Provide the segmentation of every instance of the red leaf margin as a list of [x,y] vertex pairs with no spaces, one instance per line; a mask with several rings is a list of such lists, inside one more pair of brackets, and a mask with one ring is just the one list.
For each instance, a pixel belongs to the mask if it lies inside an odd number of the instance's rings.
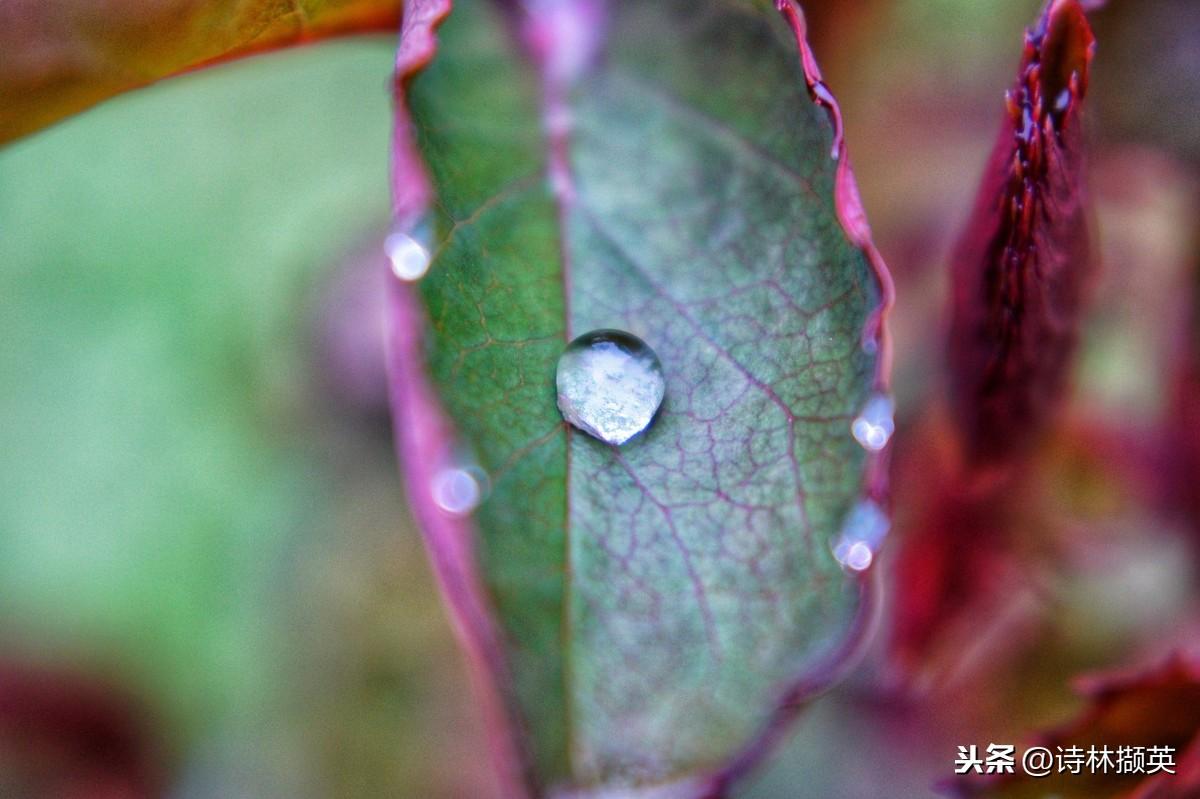
[[[386,276],[387,306],[387,370],[396,449],[402,468],[410,508],[421,530],[435,576],[457,638],[467,656],[470,679],[480,703],[496,770],[498,792],[506,799],[521,799],[539,794],[517,724],[518,715],[502,686],[508,682],[509,669],[500,634],[473,555],[476,532],[470,518],[445,514],[436,502],[431,491],[436,473],[455,464],[456,433],[424,369],[425,316],[414,290],[388,272]],[[434,199],[433,187],[412,135],[412,121],[403,99],[408,81],[431,61],[436,51],[435,29],[451,11],[451,0],[410,0],[404,7],[394,73],[394,106],[391,169],[393,220],[399,230],[415,228]]]

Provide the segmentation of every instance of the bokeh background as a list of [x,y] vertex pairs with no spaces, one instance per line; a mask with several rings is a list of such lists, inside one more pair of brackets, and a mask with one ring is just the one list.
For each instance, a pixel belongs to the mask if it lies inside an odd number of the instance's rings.
[[[203,70],[125,95],[0,150],[0,708],[20,722],[19,735],[0,724],[0,797],[492,797],[482,726],[403,496],[391,448],[382,361],[379,238],[387,223],[388,83],[394,40],[372,36],[299,48]],[[1196,535],[1186,514],[1165,512],[1136,464],[1172,433],[1172,370],[1193,299],[1200,78],[1200,8],[1184,0],[1144,4],[1114,0],[1095,16],[1099,45],[1088,117],[1101,279],[1096,287],[1064,430],[1039,461],[1052,510],[1044,547],[1022,548],[1015,574],[949,644],[925,652],[900,679],[890,669],[887,629],[849,682],[811,708],[775,761],[741,790],[746,798],[926,796],[951,767],[957,744],[1009,740],[1066,717],[1079,705],[1067,683],[1079,672],[1176,642],[1193,619]],[[937,439],[948,255],[968,210],[1020,55],[1021,33],[1041,5],[1027,0],[850,0],[809,4],[816,52],[846,114],[849,145],[878,244],[897,278],[898,470],[924,435]],[[905,542],[905,496],[898,497],[897,547]]]

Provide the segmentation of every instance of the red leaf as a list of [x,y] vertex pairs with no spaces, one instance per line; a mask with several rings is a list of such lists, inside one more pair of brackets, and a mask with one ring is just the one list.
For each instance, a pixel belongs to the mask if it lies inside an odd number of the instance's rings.
[[[1086,753],[1090,747],[1107,747],[1116,754],[1119,747],[1171,747],[1174,774],[1155,768],[1155,773],[1114,774],[1090,773],[1086,763],[1079,774],[1054,774],[1038,779],[1018,773],[995,778],[969,780],[958,785],[961,795],[995,797],[1044,796],[1145,799],[1180,799],[1200,795],[1200,664],[1200,654],[1179,652],[1158,666],[1143,670],[1107,673],[1080,680],[1079,690],[1089,704],[1074,721],[1035,737],[1031,744],[1048,748],[1052,753],[1078,746]],[[1152,769],[1147,759],[1146,773]]]
[[1012,479],[975,486],[958,471],[951,440],[941,416],[906,425],[909,435],[898,438],[893,457],[893,484],[897,501],[891,567],[891,592],[886,666],[891,679],[920,695],[928,690],[955,690],[983,664],[1018,650],[1026,637],[1021,633],[1036,611],[1053,531],[1035,480],[1023,472]]
[[1026,33],[1024,53],[1016,84],[1006,96],[1007,112],[969,224],[954,256],[952,325],[949,346],[952,405],[969,460],[976,466],[1003,462],[1027,449],[1050,419],[1061,396],[1074,344],[1090,262],[1086,214],[1082,188],[1084,163],[1079,117],[1094,46],[1091,30],[1078,0],[1053,0],[1034,29]]
[[1193,740],[1187,749],[1177,758],[1177,766],[1174,774],[1161,773],[1143,783],[1131,794],[1130,799],[1193,799],[1200,794],[1200,737]]
[[1191,306],[1173,358],[1168,410],[1162,433],[1162,465],[1166,480],[1165,497],[1171,509],[1178,513],[1192,530],[1194,544],[1200,557],[1200,494],[1196,490],[1196,482],[1200,475],[1200,275],[1195,275],[1191,289]]
[[66,799],[140,799],[163,795],[166,775],[163,754],[153,737],[145,712],[134,698],[103,680],[69,670],[59,670],[11,660],[0,660],[0,788],[11,789],[24,796],[51,796]]

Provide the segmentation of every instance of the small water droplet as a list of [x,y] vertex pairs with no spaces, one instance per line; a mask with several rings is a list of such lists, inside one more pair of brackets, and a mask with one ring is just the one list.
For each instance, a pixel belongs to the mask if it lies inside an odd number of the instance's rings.
[[384,250],[390,261],[393,274],[401,280],[408,282],[416,281],[425,275],[431,263],[431,257],[428,248],[407,232],[393,231],[384,239]]
[[833,547],[834,557],[846,568],[859,573],[870,567],[890,527],[890,521],[884,511],[873,500],[865,499],[859,501],[851,510],[843,523],[841,533]]
[[620,330],[602,329],[583,334],[569,344],[558,362],[556,377],[559,409],[569,423],[606,443],[620,445],[647,428],[662,402],[665,392],[665,379],[658,357],[646,343],[632,334]]
[[456,466],[440,469],[433,477],[431,492],[435,503],[444,511],[450,514],[459,516],[471,513],[484,499],[490,485],[485,473],[476,466]]
[[878,452],[886,446],[895,430],[894,417],[894,400],[886,394],[875,394],[868,401],[861,412],[854,420],[851,426],[852,434],[862,447],[871,452]]
[[1022,109],[1021,129],[1017,132],[1017,136],[1023,143],[1029,143],[1032,139],[1035,128],[1032,113],[1027,104]]

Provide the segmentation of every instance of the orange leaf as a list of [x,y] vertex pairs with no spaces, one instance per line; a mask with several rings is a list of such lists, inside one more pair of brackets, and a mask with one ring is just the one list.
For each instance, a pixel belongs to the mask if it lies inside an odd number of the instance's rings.
[[193,68],[244,55],[347,33],[396,28],[401,0],[249,0],[232,4],[213,0],[6,0],[0,7],[0,145],[37,130],[117,94]]

